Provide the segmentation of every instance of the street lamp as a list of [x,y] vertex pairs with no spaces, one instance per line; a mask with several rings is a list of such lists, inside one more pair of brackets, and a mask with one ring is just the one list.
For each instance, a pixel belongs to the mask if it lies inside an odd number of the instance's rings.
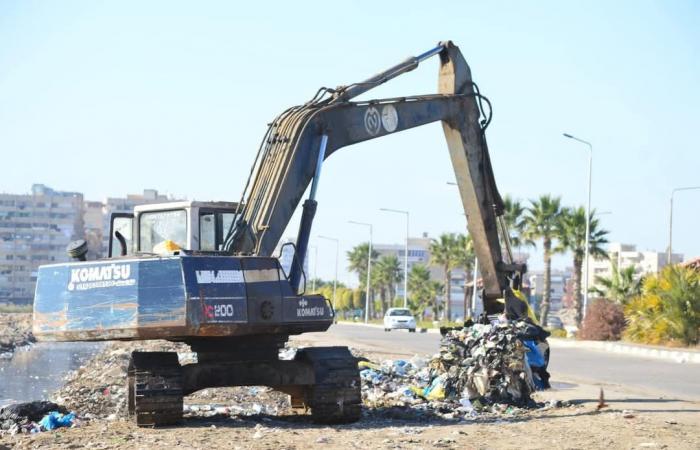
[[381,211],[401,214],[405,214],[406,218],[406,235],[405,244],[404,267],[404,298],[403,307],[406,308],[407,306],[407,298],[408,292],[407,288],[408,270],[408,253],[409,231],[409,213],[408,211],[392,209],[388,208],[380,208]]
[[672,250],[672,236],[673,214],[673,197],[676,192],[681,191],[692,190],[696,190],[700,189],[700,186],[693,186],[689,187],[673,188],[670,198],[670,209],[669,232],[669,236],[668,255],[667,264],[669,265],[671,264]]
[[[476,284],[478,273],[478,258],[475,251],[474,261],[473,278],[472,283],[473,283],[471,304],[470,308],[470,315],[475,311],[477,299],[477,291]],[[465,283],[464,316],[466,320],[467,309],[466,305],[467,301],[466,294],[466,274],[465,277]],[[445,184],[453,186],[459,186],[456,182],[447,182]],[[462,215],[466,215],[465,213],[461,213]]]
[[335,242],[336,247],[335,270],[335,276],[333,284],[333,297],[332,304],[335,311],[336,305],[336,290],[338,275],[338,270],[339,248],[339,239],[319,235],[318,238],[327,240]]
[[365,226],[369,227],[369,247],[368,252],[367,275],[366,288],[365,311],[365,318],[364,322],[368,324],[369,308],[370,284],[371,266],[372,244],[372,224],[361,222],[353,221],[349,221],[349,223],[359,225]]
[[586,212],[585,258],[584,296],[583,313],[583,317],[585,317],[587,308],[588,299],[589,277],[589,249],[590,227],[591,195],[592,165],[592,155],[593,149],[591,143],[582,139],[576,137],[567,133],[563,133],[564,137],[575,140],[588,146],[589,154],[588,181],[588,200]]

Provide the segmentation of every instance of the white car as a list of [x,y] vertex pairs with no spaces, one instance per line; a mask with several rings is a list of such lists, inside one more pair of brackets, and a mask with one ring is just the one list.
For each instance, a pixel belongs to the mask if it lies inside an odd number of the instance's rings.
[[393,329],[407,329],[411,332],[416,332],[416,321],[409,309],[403,308],[389,308],[384,317],[384,331],[390,331]]

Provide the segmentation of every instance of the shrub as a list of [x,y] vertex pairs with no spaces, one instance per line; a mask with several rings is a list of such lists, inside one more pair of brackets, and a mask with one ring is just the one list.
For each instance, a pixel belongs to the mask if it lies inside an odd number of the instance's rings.
[[591,340],[600,340],[604,341],[611,340],[619,340],[626,325],[623,307],[607,299],[598,299],[589,306],[578,337],[582,339]]
[[625,338],[635,341],[651,344],[680,343],[687,345],[697,344],[699,340],[700,318],[700,274],[692,269],[675,266],[671,266],[664,269],[659,275],[647,277],[644,281],[641,295],[633,300],[626,306],[625,311],[629,324],[628,328],[625,332]]
[[547,330],[551,333],[551,337],[558,338],[567,338],[568,332],[564,329],[558,328],[560,329],[555,329]]

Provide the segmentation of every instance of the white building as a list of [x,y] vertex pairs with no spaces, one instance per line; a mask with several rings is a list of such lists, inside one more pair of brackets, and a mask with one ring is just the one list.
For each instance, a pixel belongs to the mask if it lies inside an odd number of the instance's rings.
[[[563,299],[566,293],[567,282],[572,276],[570,269],[565,271],[553,269],[551,272],[550,282],[550,312],[554,313],[560,311],[563,305]],[[544,271],[531,271],[528,276],[530,288],[530,294],[531,298],[535,304],[540,305],[545,292],[544,287]]]
[[67,261],[66,247],[73,239],[83,238],[83,197],[82,193],[57,191],[41,184],[34,184],[31,194],[0,194],[0,302],[32,303],[38,267],[45,264]]
[[[618,243],[610,243],[608,246],[608,253],[609,259],[602,259],[598,260],[592,259],[589,262],[589,285],[594,286],[596,277],[603,277],[607,278],[612,277],[613,265],[617,265],[621,270],[631,266],[635,267],[635,273],[639,276],[650,273],[657,273],[668,264],[668,256],[666,252],[659,252],[650,250],[638,251],[635,245]],[[672,264],[677,264],[683,262],[683,254],[673,253],[671,259]]]

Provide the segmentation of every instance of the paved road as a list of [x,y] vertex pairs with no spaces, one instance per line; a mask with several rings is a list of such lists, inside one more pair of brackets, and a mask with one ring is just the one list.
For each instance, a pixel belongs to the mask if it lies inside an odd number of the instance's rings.
[[[571,381],[619,385],[648,394],[655,394],[675,399],[700,401],[700,364],[686,364],[608,353],[596,350],[587,350],[576,348],[553,348],[549,369],[555,381],[557,377]],[[358,345],[392,353],[419,354],[433,354],[438,350],[440,336],[436,334],[409,333],[405,331],[385,332],[381,329],[361,326],[337,324],[329,330],[333,337],[346,342],[349,346]]]

